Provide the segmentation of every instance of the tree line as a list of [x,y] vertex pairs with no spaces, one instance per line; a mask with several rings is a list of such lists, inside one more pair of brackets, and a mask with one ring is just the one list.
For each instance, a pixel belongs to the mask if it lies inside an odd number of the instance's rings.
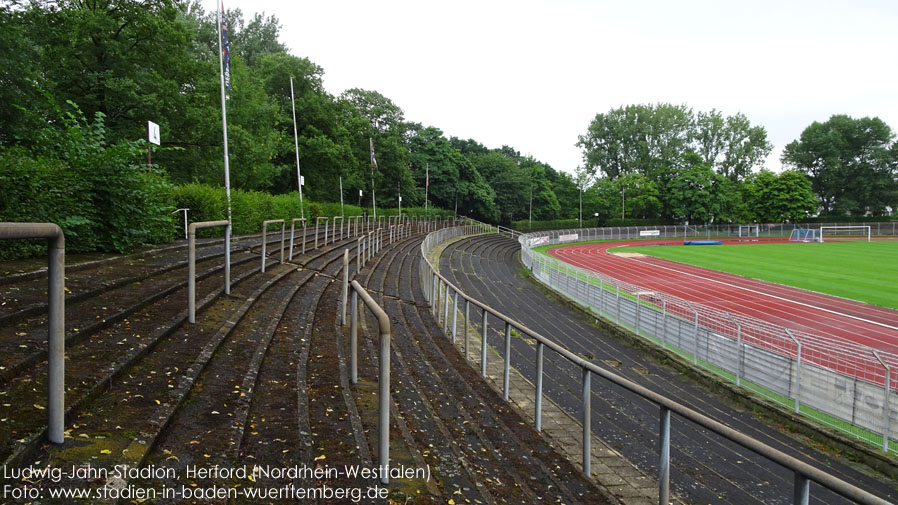
[[[763,127],[752,125],[744,115],[694,111],[682,104],[629,105],[596,115],[577,143],[583,153],[583,165],[572,175],[508,146],[487,147],[473,139],[448,138],[440,128],[406,120],[402,107],[375,90],[349,89],[335,97],[323,88],[324,69],[308,59],[290,54],[281,40],[278,17],[258,14],[248,17],[238,9],[226,11],[231,57],[231,87],[227,101],[231,183],[236,189],[282,195],[297,192],[295,125],[306,199],[334,203],[342,197],[348,203],[371,208],[373,188],[379,207],[406,207],[428,205],[503,224],[522,219],[566,219],[598,213],[603,221],[618,217],[665,221],[716,222],[795,221],[818,212],[883,215],[896,206],[896,149],[891,129],[878,119],[835,116],[824,123],[815,123],[783,151],[787,171],[777,174],[761,169],[772,148]],[[102,249],[120,250],[159,238],[170,219],[172,186],[185,184],[224,185],[218,58],[218,12],[205,12],[197,2],[169,0],[2,0],[0,11],[0,47],[6,48],[0,69],[0,184],[4,198],[0,210],[3,220],[59,220],[68,234]],[[146,121],[159,124],[163,148],[153,148],[147,165]],[[375,147],[377,170],[371,170],[369,138]]]
[[898,207],[898,145],[890,128],[878,118],[854,118],[836,114],[823,123],[815,122],[804,130],[800,138],[785,147],[781,159],[786,170],[776,174],[764,168],[764,162],[773,148],[763,127],[752,125],[743,114],[727,116],[718,111],[696,112],[684,105],[657,104],[653,105],[632,105],[597,114],[578,141],[586,162],[579,174],[595,191],[591,205],[603,214],[663,220],[669,222],[796,222],[818,214],[839,217],[887,216]]

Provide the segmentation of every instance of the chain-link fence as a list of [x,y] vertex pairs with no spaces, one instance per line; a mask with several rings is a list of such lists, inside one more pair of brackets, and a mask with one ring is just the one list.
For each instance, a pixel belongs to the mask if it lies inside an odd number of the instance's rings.
[[[737,225],[708,227],[680,226],[599,228],[530,233],[518,237],[522,247],[522,261],[540,281],[578,303],[589,311],[612,321],[718,375],[801,414],[893,453],[898,453],[898,383],[892,372],[898,368],[898,355],[880,351],[835,337],[786,328],[743,315],[730,313],[569,265],[532,250],[535,246],[576,241],[610,239],[633,239],[643,237],[675,238],[738,236],[747,232]],[[788,237],[796,225],[777,224],[760,226],[751,236]],[[898,223],[863,223],[871,226],[873,235],[895,235]]]

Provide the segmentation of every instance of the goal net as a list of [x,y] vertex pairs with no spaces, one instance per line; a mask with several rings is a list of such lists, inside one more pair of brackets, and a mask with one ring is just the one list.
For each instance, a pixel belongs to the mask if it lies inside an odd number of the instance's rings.
[[742,238],[745,237],[759,237],[759,225],[753,224],[755,225],[739,225],[738,233],[738,237]]
[[868,225],[848,225],[844,226],[821,226],[819,230],[819,238],[822,243],[825,237],[843,239],[864,239],[869,243],[871,240],[871,227]]
[[817,229],[804,229],[796,228],[792,230],[789,241],[798,242],[817,242],[819,241]]

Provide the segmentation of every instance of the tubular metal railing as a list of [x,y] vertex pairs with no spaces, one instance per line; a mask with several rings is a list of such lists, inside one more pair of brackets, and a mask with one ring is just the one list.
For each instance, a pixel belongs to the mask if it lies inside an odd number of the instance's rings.
[[291,226],[288,261],[292,261],[293,255],[295,223],[299,220],[302,224],[303,237],[302,242],[302,250],[301,254],[305,254],[306,228],[306,218],[293,218],[291,221]]
[[355,386],[358,382],[358,357],[359,297],[378,320],[379,341],[378,390],[378,455],[380,475],[380,481],[385,484],[389,483],[389,434],[390,384],[390,359],[391,325],[388,315],[374,300],[366,290],[355,280],[349,281],[349,253],[348,249],[344,251],[343,262],[343,294],[341,316],[341,320],[345,326],[346,320],[346,293],[350,292],[349,314],[350,336],[350,382]]
[[48,323],[48,427],[47,436],[49,441],[56,444],[64,444],[64,396],[65,386],[64,382],[65,352],[65,239],[63,231],[58,225],[51,223],[20,223],[2,222],[0,226],[0,239],[47,239],[48,247],[48,313],[47,317]]
[[203,228],[225,226],[225,283],[224,290],[225,294],[230,294],[230,242],[231,224],[226,220],[219,221],[197,222],[189,224],[188,241],[188,323],[196,323],[196,252],[195,248],[196,242],[196,230]]
[[[513,329],[536,340],[536,365],[534,415],[536,429],[541,431],[543,368],[546,348],[581,369],[582,374],[581,388],[582,456],[582,469],[589,475],[591,463],[591,417],[590,394],[592,387],[591,380],[592,374],[624,388],[659,406],[659,455],[658,474],[659,504],[666,505],[669,501],[670,439],[670,412],[676,413],[682,418],[740,445],[786,468],[793,473],[794,485],[793,504],[807,504],[809,499],[809,482],[813,481],[838,494],[862,504],[884,505],[888,502],[862,489],[771,447],[677,402],[597,366],[535,331],[466,294],[437,271],[428,258],[428,253],[439,243],[492,228],[475,224],[441,230],[427,236],[421,245],[420,277],[425,295],[430,303],[435,318],[439,322],[441,308],[443,313],[442,324],[448,325],[448,308],[452,292],[456,301],[453,310],[459,311],[458,298],[464,300],[466,313],[472,304],[483,313],[482,332],[481,374],[486,377],[487,343],[487,314],[497,318],[504,324],[505,344],[503,383],[503,396],[507,399],[509,394],[510,352],[509,335]],[[450,335],[454,342],[457,329],[454,321]],[[465,338],[467,339],[468,322],[465,318]],[[444,305],[440,307],[440,296]]]
[[267,258],[266,250],[267,248],[267,228],[269,224],[274,224],[281,223],[281,238],[280,259],[280,263],[284,264],[285,228],[285,219],[276,219],[274,220],[265,220],[262,224],[262,245],[261,272],[265,273]]

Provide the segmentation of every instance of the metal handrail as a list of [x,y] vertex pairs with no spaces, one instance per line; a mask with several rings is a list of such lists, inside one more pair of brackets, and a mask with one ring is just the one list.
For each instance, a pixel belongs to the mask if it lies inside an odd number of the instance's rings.
[[188,231],[188,323],[195,323],[196,319],[195,315],[196,309],[195,293],[196,289],[196,253],[195,249],[196,241],[196,230],[203,228],[225,226],[225,293],[229,295],[230,289],[230,243],[229,239],[231,231],[231,226],[228,220],[221,220],[219,221],[196,222],[189,224]]
[[318,244],[319,228],[321,220],[323,219],[325,223],[325,236],[324,245],[327,246],[327,233],[328,217],[324,216],[320,216],[316,218],[315,237],[315,249],[318,250]]
[[62,229],[54,223],[22,223],[2,222],[0,226],[0,239],[25,239],[42,238],[47,239],[48,247],[48,369],[48,430],[47,435],[50,442],[57,444],[64,444],[64,407],[65,325],[65,238]]
[[265,272],[267,256],[266,254],[267,242],[267,228],[269,224],[274,224],[279,223],[282,225],[281,230],[281,240],[280,259],[280,263],[284,264],[285,228],[285,219],[276,219],[274,220],[265,220],[262,224],[262,248],[261,269],[261,273]]
[[305,254],[306,228],[306,218],[293,218],[291,221],[291,232],[290,237],[289,250],[288,261],[292,261],[293,253],[295,224],[298,220],[302,222],[303,235],[302,248],[302,254]]
[[[559,344],[466,294],[437,271],[427,257],[426,247],[434,234],[430,234],[421,245],[422,262],[430,271],[430,289],[423,290],[431,295],[431,306],[435,309],[433,284],[437,284],[436,293],[442,292],[441,283],[446,289],[445,299],[448,303],[449,290],[484,311],[483,346],[486,347],[486,313],[502,320],[508,333],[512,327],[538,341],[537,370],[542,371],[541,354],[539,344],[552,350],[583,370],[583,445],[583,472],[589,472],[591,455],[589,449],[591,433],[589,410],[590,375],[595,374],[656,404],[661,408],[660,419],[659,504],[667,504],[669,488],[669,413],[673,412],[708,430],[732,441],[791,470],[794,474],[795,489],[794,504],[808,504],[809,481],[813,481],[842,496],[866,505],[888,505],[887,501],[757,440],[677,402],[601,368],[575,354]],[[535,418],[540,426],[542,389],[538,386]],[[506,399],[509,387],[507,379],[504,383]],[[485,374],[485,359],[481,365]],[[462,233],[469,231],[462,227]],[[510,365],[506,359],[506,369]],[[541,385],[541,377],[536,381]]]
[[[380,476],[380,481],[384,484],[389,483],[389,416],[390,394],[390,353],[391,327],[389,318],[385,312],[356,280],[352,280],[349,284],[351,289],[350,314],[350,340],[351,382],[354,386],[358,381],[357,363],[358,303],[359,296],[364,303],[374,314],[378,321],[379,337],[379,366],[378,389],[378,448]],[[348,273],[348,266],[344,271],[344,275]]]

